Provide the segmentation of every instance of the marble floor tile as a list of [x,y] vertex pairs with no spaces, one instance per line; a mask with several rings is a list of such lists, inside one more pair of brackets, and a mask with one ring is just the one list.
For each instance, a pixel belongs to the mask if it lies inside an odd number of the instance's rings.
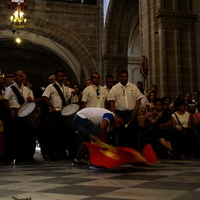
[[9,165],[0,164],[0,200],[13,200],[12,196],[16,197],[20,199],[31,197],[32,200],[116,200],[196,200],[200,200],[200,159],[181,161],[183,160],[162,160],[157,164],[151,167],[143,167],[130,165],[126,165],[111,169],[101,171],[91,170],[87,167],[73,167],[70,160],[53,162],[46,161],[40,158],[33,163],[20,163]]

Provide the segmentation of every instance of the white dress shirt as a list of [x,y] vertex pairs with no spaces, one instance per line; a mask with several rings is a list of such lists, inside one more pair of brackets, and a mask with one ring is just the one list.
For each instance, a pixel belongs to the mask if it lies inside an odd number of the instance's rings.
[[[105,108],[105,103],[108,97],[108,92],[104,87],[100,86],[97,87],[96,85],[91,85],[87,87],[83,90],[82,97],[82,101],[85,102],[86,102],[86,107],[92,107]],[[98,95],[97,92],[97,88],[98,90]]]
[[133,110],[134,109],[136,105],[136,101],[142,99],[144,95],[140,92],[136,85],[129,82],[124,87],[120,82],[113,86],[109,94],[108,100],[111,101],[115,101],[115,110],[125,111],[129,110]]
[[[20,108],[20,104],[18,103],[18,99],[16,95],[13,91],[11,87],[9,86],[8,86],[5,91],[4,98],[5,99],[7,99],[9,103],[10,107],[10,108],[14,108],[18,109]],[[15,82],[13,84],[18,90],[24,99],[25,101],[27,97],[31,97],[32,99],[34,98],[32,90],[29,90],[31,89],[27,87],[22,85],[20,89],[19,85]]]
[[[50,86],[49,84],[42,95],[43,96],[47,97],[54,107],[55,107],[56,111],[61,111],[62,109],[62,100],[59,94],[56,89],[53,85],[54,84],[50,84]],[[71,95],[70,88],[67,87],[63,85],[60,85],[56,80],[55,84],[57,84],[61,90],[61,91],[63,94],[65,98],[66,103],[67,101],[70,97]]]

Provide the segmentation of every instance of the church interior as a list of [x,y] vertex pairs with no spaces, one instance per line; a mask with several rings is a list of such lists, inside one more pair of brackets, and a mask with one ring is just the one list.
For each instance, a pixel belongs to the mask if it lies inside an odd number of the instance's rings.
[[[101,85],[105,85],[105,78],[107,74],[112,74],[117,83],[120,70],[126,69],[129,74],[129,82],[136,84],[139,80],[143,83],[145,95],[150,92],[152,84],[157,84],[158,92],[161,96],[169,96],[174,100],[177,94],[183,95],[188,92],[200,91],[200,5],[199,0],[0,0],[0,76],[6,78],[7,82],[12,82],[15,70],[21,70],[41,88],[45,88],[49,83],[49,77],[54,74],[57,69],[62,69],[72,84],[77,84],[82,88],[93,72],[99,72]],[[63,161],[47,161],[43,159],[39,148],[37,145],[33,163],[13,163],[9,165],[0,164],[0,200],[22,199],[27,200],[118,200],[155,200],[159,199],[168,200],[185,200],[200,199],[200,178],[199,159],[179,160],[161,160],[153,166],[126,165],[111,169],[95,170],[88,169],[88,166],[77,168],[71,166],[71,160]],[[14,13],[17,9],[24,13],[23,21],[19,23],[13,20]]]

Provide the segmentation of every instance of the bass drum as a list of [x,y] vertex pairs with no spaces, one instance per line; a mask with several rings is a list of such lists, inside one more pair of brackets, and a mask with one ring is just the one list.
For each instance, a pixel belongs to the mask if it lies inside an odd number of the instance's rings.
[[28,128],[34,129],[40,124],[41,120],[41,111],[39,107],[33,102],[29,102],[31,103],[24,104],[20,109],[18,112],[18,117],[22,118],[24,123],[30,127]]
[[61,110],[61,115],[65,117],[65,120],[70,124],[68,125],[72,126],[73,118],[77,111],[79,110],[80,106],[77,104],[70,104],[66,106]]

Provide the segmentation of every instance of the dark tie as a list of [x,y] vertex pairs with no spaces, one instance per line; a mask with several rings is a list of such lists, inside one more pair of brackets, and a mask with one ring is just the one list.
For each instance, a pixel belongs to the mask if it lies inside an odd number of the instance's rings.
[[96,93],[98,97],[100,95],[99,90],[99,88],[97,86]]

